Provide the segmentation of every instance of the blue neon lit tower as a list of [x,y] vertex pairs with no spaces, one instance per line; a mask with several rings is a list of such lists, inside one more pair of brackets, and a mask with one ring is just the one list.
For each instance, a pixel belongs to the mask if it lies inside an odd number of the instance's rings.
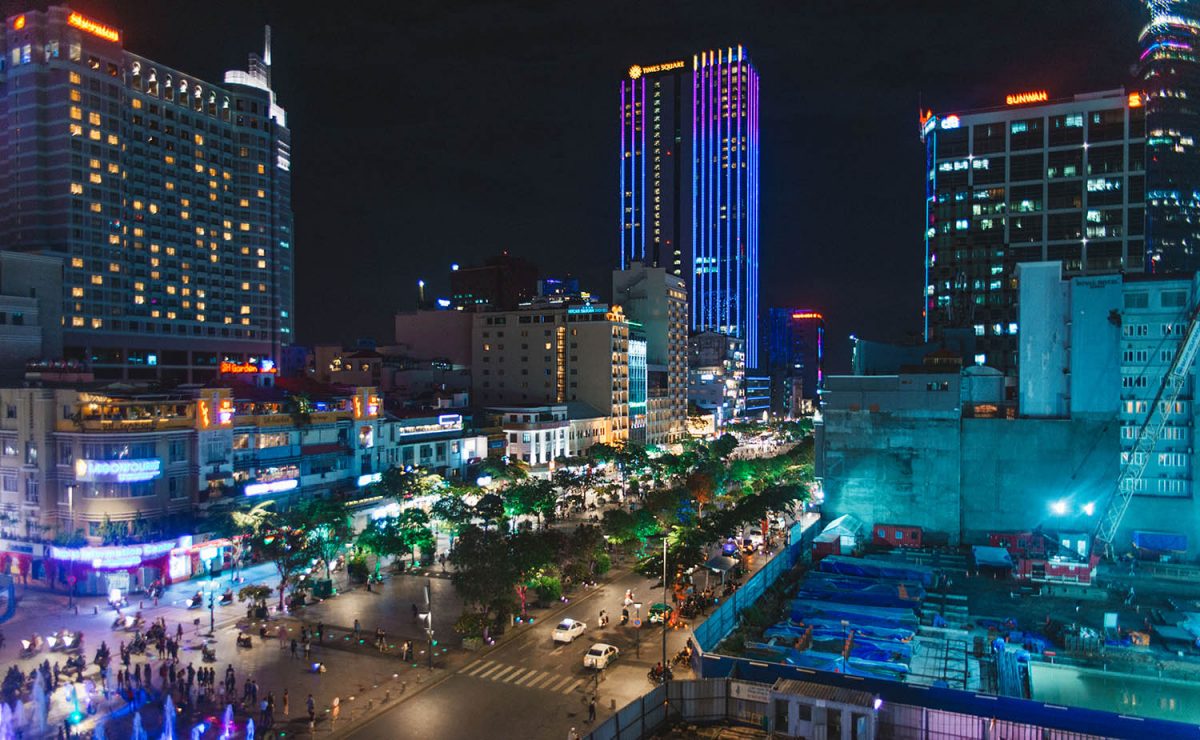
[[693,331],[717,331],[744,339],[747,367],[759,367],[759,78],[741,46],[700,53],[693,61],[692,207],[692,304],[691,321]]
[[1151,19],[1140,35],[1142,50],[1138,69],[1146,111],[1147,134],[1146,141],[1146,186],[1147,270],[1157,272],[1200,270],[1200,109],[1197,102],[1200,92],[1200,3],[1195,0],[1146,0]]
[[634,262],[664,268],[691,284],[690,326],[693,332],[712,331],[730,334],[746,340],[747,367],[756,367],[759,361],[758,188],[758,76],[741,46],[695,54],[690,70],[684,59],[630,67],[620,86],[620,268],[625,271]]

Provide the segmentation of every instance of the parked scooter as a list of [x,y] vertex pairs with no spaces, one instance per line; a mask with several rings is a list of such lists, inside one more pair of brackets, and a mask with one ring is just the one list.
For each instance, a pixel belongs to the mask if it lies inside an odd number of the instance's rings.
[[34,633],[29,640],[21,639],[22,650],[20,654],[22,658],[29,657],[37,654],[45,644],[43,639],[39,634]]
[[199,591],[193,596],[189,600],[188,605],[188,609],[197,608],[203,606],[203,593]]
[[209,646],[205,645],[201,647],[202,655],[203,662],[215,662],[216,658],[215,649]]

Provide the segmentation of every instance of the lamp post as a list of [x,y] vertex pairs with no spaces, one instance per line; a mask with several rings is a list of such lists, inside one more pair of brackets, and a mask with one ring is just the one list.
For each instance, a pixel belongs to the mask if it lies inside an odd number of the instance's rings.
[[[668,619],[665,613],[662,619],[662,663],[664,670],[664,683],[668,677],[667,669],[668,665],[667,660],[667,625]],[[667,536],[663,537],[663,590],[664,604],[671,608],[671,603],[666,601],[668,588],[667,575],[667,557],[668,545]]]
[[432,626],[431,580],[427,579],[424,591],[427,610],[425,617],[427,621],[426,628],[429,645],[428,648],[428,670],[433,671],[433,656],[434,642],[433,638],[434,632]]
[[210,629],[209,636],[211,637],[215,632],[215,604],[214,600],[215,596],[214,592],[210,590],[209,597],[209,603],[208,605],[210,613]]

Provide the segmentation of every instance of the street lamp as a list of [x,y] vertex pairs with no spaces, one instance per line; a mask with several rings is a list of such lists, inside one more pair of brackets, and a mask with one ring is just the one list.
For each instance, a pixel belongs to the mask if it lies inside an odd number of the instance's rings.
[[[663,543],[663,590],[664,604],[671,608],[671,603],[666,601],[667,597],[668,584],[667,579],[667,553],[668,543],[667,538],[664,534]],[[664,668],[664,684],[668,675],[667,670],[667,616],[664,615],[662,621],[662,664]]]

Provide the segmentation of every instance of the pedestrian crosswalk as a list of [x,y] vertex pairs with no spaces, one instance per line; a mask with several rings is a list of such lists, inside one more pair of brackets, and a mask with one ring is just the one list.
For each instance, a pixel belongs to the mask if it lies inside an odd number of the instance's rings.
[[491,660],[480,659],[464,667],[461,673],[468,676],[535,689],[543,690],[566,695],[572,693],[587,680],[577,676],[558,674],[501,663]]

